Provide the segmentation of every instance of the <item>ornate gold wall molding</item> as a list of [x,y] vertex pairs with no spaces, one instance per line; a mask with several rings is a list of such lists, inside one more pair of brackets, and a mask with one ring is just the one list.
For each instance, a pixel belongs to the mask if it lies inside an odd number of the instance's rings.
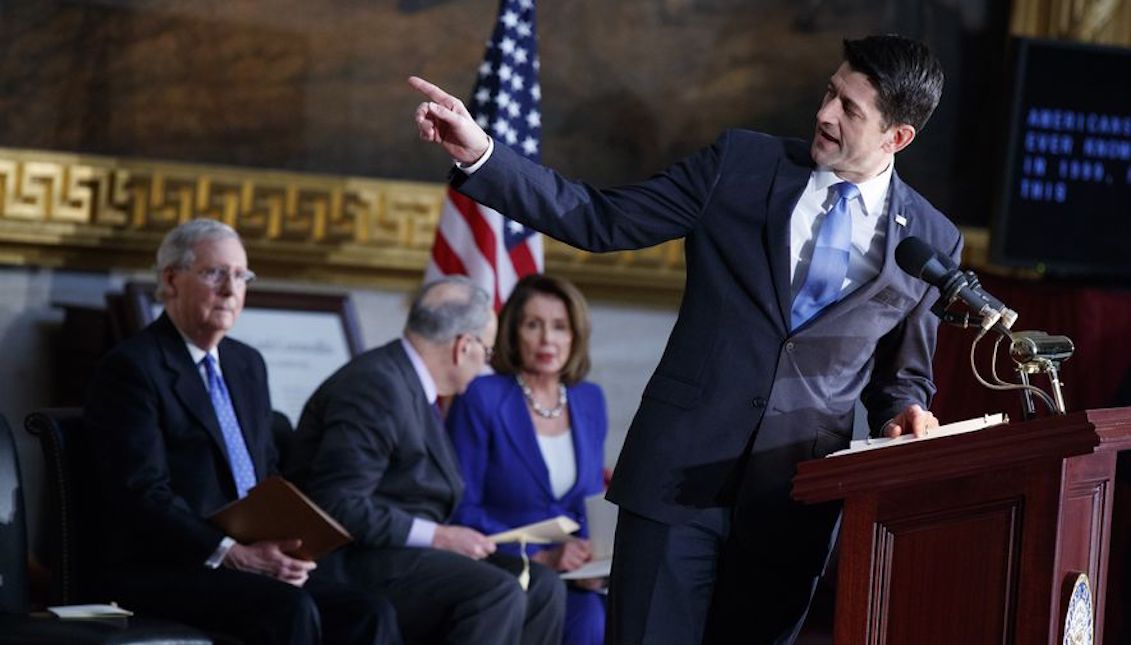
[[1114,45],[1131,46],[1131,3],[1127,0],[1014,0],[1011,19],[1011,33],[1020,36],[1037,37]]
[[[418,284],[429,255],[445,187],[439,184],[281,172],[16,149],[0,149],[0,262],[19,265],[102,270],[136,270],[151,267],[157,243],[168,228],[197,216],[213,217],[234,226],[244,238],[252,266],[265,277],[319,281],[353,285],[408,287]],[[641,251],[597,255],[586,253],[547,239],[545,245],[547,271],[574,280],[592,294],[672,302],[682,290],[684,273],[682,243],[677,241]]]

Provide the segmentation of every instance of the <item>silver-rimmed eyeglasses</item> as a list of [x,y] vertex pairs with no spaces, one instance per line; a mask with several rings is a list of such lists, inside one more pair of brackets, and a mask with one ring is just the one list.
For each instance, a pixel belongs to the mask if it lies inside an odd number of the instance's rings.
[[484,351],[485,361],[489,363],[492,359],[494,354],[494,347],[486,344],[477,334],[463,334],[478,342],[482,347]]
[[253,271],[245,269],[238,269],[232,270],[222,267],[211,267],[194,271],[194,272],[200,279],[214,289],[226,284],[231,280],[236,284],[244,287],[256,279],[256,275]]

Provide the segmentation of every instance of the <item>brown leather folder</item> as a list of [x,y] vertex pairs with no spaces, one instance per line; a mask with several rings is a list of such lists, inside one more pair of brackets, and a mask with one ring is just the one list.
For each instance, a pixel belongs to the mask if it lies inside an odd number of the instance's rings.
[[239,543],[246,544],[267,540],[302,539],[302,546],[286,554],[296,558],[313,561],[352,541],[349,532],[320,508],[293,485],[281,477],[273,475],[252,488],[245,497],[225,506],[209,517],[210,521]]

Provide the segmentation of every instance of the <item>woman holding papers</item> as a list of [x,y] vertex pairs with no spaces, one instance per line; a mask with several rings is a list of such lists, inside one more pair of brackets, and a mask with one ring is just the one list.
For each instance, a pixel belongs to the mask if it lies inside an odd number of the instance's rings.
[[[565,514],[582,526],[577,536],[557,545],[530,545],[531,559],[562,572],[578,569],[590,558],[584,499],[604,490],[603,449],[608,425],[604,395],[596,385],[582,380],[589,368],[588,345],[589,327],[588,308],[580,292],[567,281],[543,275],[531,275],[519,281],[500,315],[497,342],[492,365],[497,373],[475,379],[465,394],[454,401],[447,422],[465,482],[465,492],[452,521],[491,534]],[[603,643],[605,610],[600,578],[575,582],[569,589],[564,640],[568,645]]]

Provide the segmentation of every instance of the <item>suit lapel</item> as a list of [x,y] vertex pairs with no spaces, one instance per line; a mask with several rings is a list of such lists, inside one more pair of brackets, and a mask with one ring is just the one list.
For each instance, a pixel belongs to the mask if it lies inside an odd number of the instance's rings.
[[411,361],[398,341],[393,342],[391,350],[392,356],[401,374],[402,381],[407,384],[414,400],[414,410],[421,433],[423,442],[431,458],[444,478],[455,493],[457,499],[463,491],[462,477],[447,435],[434,406],[428,402],[422,386]]
[[769,194],[767,208],[768,217],[766,242],[773,283],[777,298],[782,325],[786,331],[792,328],[791,316],[792,303],[790,278],[791,270],[790,225],[792,213],[808,181],[812,169],[811,162],[803,163],[794,158],[794,151],[787,151],[786,156],[780,159]]
[[911,234],[909,230],[913,224],[913,214],[904,211],[904,185],[893,170],[890,187],[890,197],[888,207],[883,259],[879,272],[874,278],[863,284],[845,297],[823,310],[811,323],[819,325],[822,319],[835,319],[840,313],[851,310],[861,302],[865,302],[873,297],[884,287],[890,284],[895,276],[902,275],[901,271],[894,259],[894,251],[898,244]]
[[585,457],[592,454],[590,442],[593,437],[587,424],[587,418],[579,413],[579,406],[574,405],[579,402],[574,391],[569,391],[570,422],[573,439],[573,445],[576,467],[576,479],[573,485],[563,498],[569,497],[574,494],[583,483],[589,481],[589,469],[601,466],[586,462]]
[[172,389],[176,397],[188,415],[196,420],[199,425],[210,435],[214,444],[227,462],[228,458],[227,451],[215,412],[198,368],[192,361],[184,340],[165,313],[154,323],[166,367],[170,372],[173,385]]
[[554,499],[549,479],[549,473],[536,438],[536,432],[525,402],[517,385],[513,381],[502,401],[502,420],[505,435],[514,448],[519,459],[535,481],[549,499]]
[[892,274],[903,275],[894,258],[895,248],[905,239],[911,235],[912,228],[918,226],[914,213],[905,209],[906,200],[905,196],[906,186],[899,178],[897,173],[893,170],[891,185],[891,198],[888,213],[887,234],[883,262],[880,275],[886,278],[885,282],[890,281]]
[[462,477],[460,473],[444,427],[438,414],[433,411],[433,406],[422,400],[425,411],[425,442],[431,457],[453,490],[457,492],[457,498],[462,492]]

